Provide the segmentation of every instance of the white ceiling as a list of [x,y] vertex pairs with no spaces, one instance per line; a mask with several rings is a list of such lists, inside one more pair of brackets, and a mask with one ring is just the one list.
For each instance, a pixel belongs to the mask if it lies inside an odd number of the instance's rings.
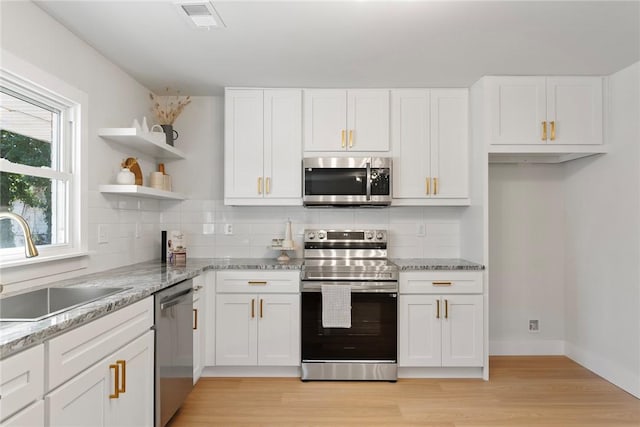
[[191,26],[171,1],[115,1],[111,0],[71,1],[38,1],[40,7],[150,89],[160,92],[167,86],[190,95],[219,95],[225,86],[290,87],[467,87],[484,75],[497,74],[608,75],[640,59],[640,1],[570,1],[566,2],[550,1],[317,1],[277,2],[214,1],[214,6],[228,28],[201,31]]

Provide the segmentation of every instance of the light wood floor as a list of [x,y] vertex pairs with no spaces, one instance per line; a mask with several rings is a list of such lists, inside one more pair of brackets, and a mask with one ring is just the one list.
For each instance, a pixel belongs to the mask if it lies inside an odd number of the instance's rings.
[[490,363],[491,381],[450,379],[442,380],[402,379],[396,383],[376,382],[303,382],[294,378],[202,378],[168,427],[184,427],[248,425],[291,426],[341,426],[346,425],[379,426],[528,426],[562,427],[575,426],[640,426],[640,400],[611,384],[565,357],[492,357]]

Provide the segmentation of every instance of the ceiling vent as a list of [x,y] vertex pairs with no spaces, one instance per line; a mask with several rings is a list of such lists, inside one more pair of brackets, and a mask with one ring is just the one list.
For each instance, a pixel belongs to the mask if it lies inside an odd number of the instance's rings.
[[223,28],[226,26],[211,3],[207,1],[197,0],[181,0],[174,3],[179,7],[181,14],[187,17],[192,24],[199,28]]

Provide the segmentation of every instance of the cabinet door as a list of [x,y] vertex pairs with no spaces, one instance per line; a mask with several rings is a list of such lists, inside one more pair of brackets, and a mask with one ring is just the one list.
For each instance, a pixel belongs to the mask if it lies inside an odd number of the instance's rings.
[[264,90],[264,177],[265,181],[264,196],[268,198],[284,198],[301,199],[302,193],[301,185],[302,161],[302,119],[301,90]]
[[444,302],[442,325],[442,365],[453,367],[483,366],[483,295],[448,295],[442,297]]
[[261,198],[264,190],[263,173],[263,90],[250,90],[228,89],[225,93],[225,178],[224,182],[225,190],[225,198]]
[[[603,102],[602,93],[602,79],[598,77],[554,77],[547,79],[547,117],[549,124],[549,144],[602,144],[603,140],[602,122],[603,118],[602,107]],[[554,135],[551,134],[551,121],[554,121]]]
[[303,91],[304,101],[304,151],[338,151],[345,150],[347,143],[346,127],[347,107],[347,91],[339,89],[313,89]]
[[422,367],[441,366],[441,327],[442,307],[439,307],[440,296],[422,295],[400,295],[399,348],[399,367]]
[[[124,392],[119,394],[118,399],[110,399],[110,408],[107,425],[121,427],[128,426],[132,427],[147,426],[153,426],[154,416],[154,331],[149,331],[111,356],[110,363],[115,363],[120,360],[125,362],[125,371],[121,373],[122,388]],[[103,399],[109,399],[106,395]]]
[[44,427],[45,421],[44,400],[39,400],[11,417],[0,423],[1,427]]
[[348,90],[347,96],[348,100],[347,107],[347,148],[351,151],[389,151],[389,91],[381,89],[376,90],[364,89]]
[[431,94],[431,140],[431,170],[432,184],[431,193],[433,198],[468,198],[469,176],[468,151],[469,147],[468,130],[468,91],[464,89],[432,89]]
[[[45,402],[51,427],[60,426],[153,426],[154,371],[153,354],[153,332],[149,331],[120,350],[97,363],[87,370],[72,379],[45,397]],[[116,392],[115,387],[116,383],[115,370],[110,365],[116,365],[118,360],[126,361],[126,374],[119,368],[118,384],[121,391],[117,397],[111,398]]]
[[258,342],[258,364],[262,366],[300,366],[300,296],[296,294],[260,294],[258,306],[259,325]]
[[533,144],[537,145],[546,143],[546,140],[542,139],[542,123],[546,121],[546,86],[544,77],[498,77],[490,81],[489,89],[489,97],[491,144]]
[[392,90],[391,95],[391,123],[393,154],[393,198],[428,198],[427,187],[427,181],[431,180],[430,167],[430,110],[429,90]]
[[218,294],[216,298],[216,365],[221,366],[233,366],[248,365],[253,366],[257,364],[257,317],[258,313],[257,296],[253,294]]
[[204,343],[201,341],[204,336],[202,329],[204,325],[205,314],[202,309],[204,306],[204,297],[202,294],[202,289],[196,290],[194,288],[193,309],[193,382],[195,385],[200,378],[203,367],[204,359]]

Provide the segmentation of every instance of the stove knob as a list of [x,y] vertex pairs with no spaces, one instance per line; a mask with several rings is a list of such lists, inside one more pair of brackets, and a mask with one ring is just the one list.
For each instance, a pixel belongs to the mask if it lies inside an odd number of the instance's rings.
[[365,237],[368,241],[369,240],[373,239],[373,232],[369,231],[365,232]]
[[316,235],[315,232],[310,232],[308,233],[307,234],[307,238],[310,239],[315,239]]
[[378,232],[376,233],[376,237],[378,240],[382,240],[384,236],[382,232]]
[[321,231],[319,232],[318,233],[318,239],[322,240],[322,238],[323,240],[326,236],[325,232]]

